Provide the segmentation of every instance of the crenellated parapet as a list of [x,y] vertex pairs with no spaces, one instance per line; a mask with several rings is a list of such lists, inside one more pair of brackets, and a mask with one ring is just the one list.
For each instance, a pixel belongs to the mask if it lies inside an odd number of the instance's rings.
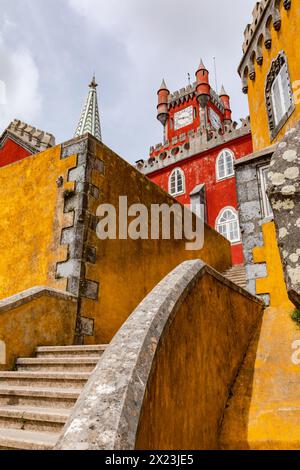
[[199,127],[196,132],[190,131],[188,134],[184,133],[178,138],[174,138],[171,143],[168,141],[164,144],[160,143],[155,146],[150,148],[150,155],[152,155],[147,161],[139,160],[136,164],[137,169],[144,174],[149,174],[161,169],[177,163],[181,161],[218,146],[226,143],[243,136],[251,133],[250,118],[248,117],[245,119],[241,119],[241,125],[239,128],[236,122],[225,125],[225,131],[222,135],[216,131],[208,129],[203,133]]
[[[189,101],[189,100],[194,98],[196,95],[197,82],[195,82],[188,86],[176,91],[169,95],[168,103],[169,109]],[[211,88],[210,93],[211,102],[224,114],[224,106],[219,96],[216,91]]]
[[38,129],[30,125],[19,120],[15,119],[8,127],[6,130],[14,135],[18,138],[22,140],[22,142],[26,143],[37,152],[43,151],[55,145],[55,139],[53,135]]
[[238,70],[242,79],[243,87],[243,91],[246,95],[248,91],[248,77],[251,80],[255,80],[256,76],[255,71],[255,64],[262,66],[264,58],[263,55],[263,49],[264,47],[269,50],[272,46],[272,42],[271,31],[273,27],[279,33],[282,24],[281,11],[282,4],[285,10],[290,10],[292,5],[292,0],[262,0],[257,2],[252,13],[253,17],[252,23],[247,25],[244,34],[243,52],[244,54]]

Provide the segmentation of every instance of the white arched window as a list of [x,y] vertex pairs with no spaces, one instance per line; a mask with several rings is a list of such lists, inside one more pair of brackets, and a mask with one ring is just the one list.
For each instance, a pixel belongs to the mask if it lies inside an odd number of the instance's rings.
[[184,194],[185,190],[185,177],[184,172],[179,168],[175,168],[177,169],[174,169],[170,176],[169,181],[169,192],[172,196],[176,196],[182,194]]
[[234,156],[232,152],[228,150],[223,150],[218,157],[217,160],[216,167],[217,165],[217,180],[221,180],[235,175],[234,167]]
[[226,238],[232,243],[236,243],[240,241],[240,235],[239,222],[237,213],[234,209],[229,207],[222,210],[217,220],[216,228],[218,232]]

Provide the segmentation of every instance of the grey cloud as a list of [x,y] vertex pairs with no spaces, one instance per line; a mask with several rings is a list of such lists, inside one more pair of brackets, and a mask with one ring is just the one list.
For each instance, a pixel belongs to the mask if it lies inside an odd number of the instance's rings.
[[[186,84],[188,71],[193,77],[201,55],[211,73],[211,81],[214,86],[213,55],[217,59],[219,88],[223,82],[232,99],[232,107],[236,120],[248,113],[246,97],[242,94],[240,80],[236,71],[240,60],[244,29],[251,16],[254,0],[193,0],[187,1],[167,0],[36,0],[2,0],[3,7],[0,16],[0,26],[6,20],[5,40],[8,46],[14,49],[23,43],[38,68],[40,78],[39,91],[43,98],[42,113],[36,113],[34,124],[54,133],[59,141],[72,137],[87,92],[87,88],[91,75],[95,70],[99,84],[101,115],[104,141],[121,155],[131,161],[146,157],[150,146],[159,142],[162,137],[162,127],[156,120],[156,92],[163,75],[170,89],[175,90]],[[10,67],[6,62],[0,63],[0,80],[2,69]],[[28,121],[33,116],[28,113]]]

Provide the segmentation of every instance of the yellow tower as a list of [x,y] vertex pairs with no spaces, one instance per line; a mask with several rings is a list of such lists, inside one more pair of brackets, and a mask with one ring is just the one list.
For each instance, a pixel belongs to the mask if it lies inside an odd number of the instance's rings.
[[285,305],[288,309],[292,308],[287,295],[282,266],[277,240],[271,205],[266,194],[268,172],[271,159],[275,149],[288,130],[299,121],[300,113],[299,51],[300,47],[300,2],[293,0],[263,0],[257,2],[253,11],[253,23],[246,26],[243,48],[243,56],[239,68],[239,73],[242,79],[244,93],[248,94],[254,149],[254,153],[237,163],[237,176],[240,205],[241,224],[244,235],[245,254],[249,288],[252,292],[263,296],[270,305],[276,307]]

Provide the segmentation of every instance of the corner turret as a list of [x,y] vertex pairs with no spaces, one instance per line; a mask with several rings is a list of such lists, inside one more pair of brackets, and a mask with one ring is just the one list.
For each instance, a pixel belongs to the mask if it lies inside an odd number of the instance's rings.
[[225,90],[224,86],[222,84],[222,87],[220,95],[219,95],[221,100],[223,103],[225,111],[224,116],[224,124],[227,125],[231,124],[232,122],[232,112],[230,102],[230,97]]

